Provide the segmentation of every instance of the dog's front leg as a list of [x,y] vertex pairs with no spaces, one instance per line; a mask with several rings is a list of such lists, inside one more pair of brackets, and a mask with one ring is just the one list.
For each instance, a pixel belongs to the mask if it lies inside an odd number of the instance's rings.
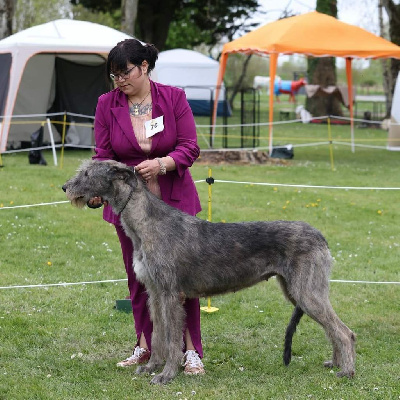
[[163,371],[152,379],[151,383],[156,384],[165,384],[172,380],[176,375],[179,369],[182,357],[183,341],[183,328],[185,312],[178,293],[168,293],[162,295],[160,300],[161,316],[161,322],[163,326],[162,331],[164,335],[162,342],[163,347],[166,351],[166,363]]
[[160,305],[161,300],[159,296],[157,296],[157,292],[148,289],[149,298],[148,299],[148,305],[151,319],[153,323],[153,329],[151,343],[151,356],[147,364],[137,368],[136,373],[140,374],[145,373],[151,373],[160,368],[165,358],[165,350],[163,347],[163,336],[164,338],[163,328]]

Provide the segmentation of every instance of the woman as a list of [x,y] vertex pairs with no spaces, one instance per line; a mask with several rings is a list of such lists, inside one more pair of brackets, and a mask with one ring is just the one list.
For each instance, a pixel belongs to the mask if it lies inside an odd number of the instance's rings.
[[[150,80],[149,75],[154,68],[159,52],[153,45],[143,44],[135,39],[128,39],[118,43],[110,52],[107,61],[107,71],[115,83],[116,88],[100,97],[97,105],[94,125],[96,146],[94,159],[101,160],[113,159],[135,167],[136,171],[147,183],[149,190],[168,204],[192,215],[196,215],[201,209],[198,195],[192,178],[188,169],[199,156],[194,118],[184,93],[181,89],[160,84]],[[133,247],[131,241],[125,234],[118,218],[108,206],[104,207],[103,217],[106,221],[114,224],[120,241],[124,263],[128,277],[128,282],[137,338],[137,343],[131,356],[116,365],[123,367],[146,362],[150,358],[152,326],[147,305],[147,295],[145,289],[136,279],[132,266]],[[203,355],[200,330],[200,311],[198,299],[190,299],[185,302],[186,322],[184,335],[185,349],[183,361],[186,374],[204,374],[204,367],[201,361]],[[94,207],[101,205],[101,198],[92,198],[87,205]],[[167,225],[164,233],[168,235]]]

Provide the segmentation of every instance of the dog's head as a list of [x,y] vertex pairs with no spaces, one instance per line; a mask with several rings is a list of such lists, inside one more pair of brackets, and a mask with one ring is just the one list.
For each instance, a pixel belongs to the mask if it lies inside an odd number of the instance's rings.
[[137,185],[138,181],[134,169],[122,163],[110,160],[103,161],[87,160],[82,163],[75,176],[66,182],[62,187],[67,197],[73,205],[80,208],[84,207],[91,198],[96,197],[100,197],[104,203],[106,201],[110,202],[114,196],[116,190],[121,184],[128,185],[134,189]]

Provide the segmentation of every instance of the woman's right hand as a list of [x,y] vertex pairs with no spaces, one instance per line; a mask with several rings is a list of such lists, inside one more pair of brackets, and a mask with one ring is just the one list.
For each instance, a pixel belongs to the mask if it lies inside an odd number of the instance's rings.
[[103,204],[102,198],[100,197],[93,197],[87,202],[87,206],[90,208],[95,209],[101,207]]

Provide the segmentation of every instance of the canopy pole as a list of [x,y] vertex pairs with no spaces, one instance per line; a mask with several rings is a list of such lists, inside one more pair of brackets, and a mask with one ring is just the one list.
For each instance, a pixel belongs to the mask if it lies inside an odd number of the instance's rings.
[[55,166],[58,166],[57,159],[56,150],[55,145],[54,138],[51,126],[51,123],[49,118],[46,119],[46,120],[49,133],[53,156],[53,161]]
[[352,59],[350,58],[346,58],[346,71],[348,86],[348,96],[350,113],[351,135],[351,149],[353,153],[355,152],[354,133],[354,125],[353,104],[353,94],[352,73]]
[[269,109],[269,154],[271,157],[273,146],[273,113],[274,91],[274,87],[276,71],[278,55],[277,53],[271,53],[270,56],[270,70],[269,74],[270,78],[270,86]]
[[63,168],[64,152],[65,143],[66,131],[67,116],[67,112],[65,110],[63,120],[62,137],[61,157],[61,161],[60,166],[61,170]]

